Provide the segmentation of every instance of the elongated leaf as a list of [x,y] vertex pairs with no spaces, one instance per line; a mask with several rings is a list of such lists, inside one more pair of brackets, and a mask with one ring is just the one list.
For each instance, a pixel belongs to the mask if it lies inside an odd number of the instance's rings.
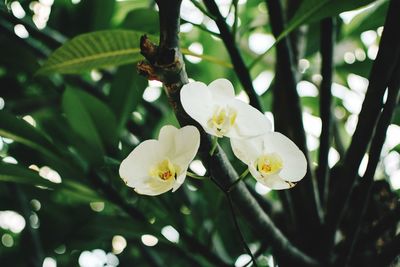
[[80,73],[91,70],[95,68],[100,68],[108,66],[113,66],[136,62],[141,58],[139,44],[141,33],[123,30],[104,30],[80,35],[72,39],[53,52],[48,59],[38,71],[38,74],[47,74],[56,72],[61,73]]
[[[89,71],[93,69],[102,68],[110,66],[117,66],[136,62],[141,59],[139,44],[142,33],[126,30],[108,30],[104,31],[99,31],[80,35],[72,39],[56,50],[51,55],[38,71],[37,74],[49,74],[53,73],[72,74],[76,74]],[[205,55],[200,55],[192,52],[187,49],[182,49],[183,53],[191,56],[198,57],[222,66],[232,68],[231,64],[220,60],[211,56]],[[157,37],[150,36],[154,41]]]
[[136,66],[132,65],[126,65],[119,68],[114,79],[111,87],[110,98],[110,105],[116,115],[118,122],[118,129],[121,129],[125,124],[129,115],[132,113],[138,104],[142,99],[143,91],[147,84],[147,80],[142,77],[138,74],[136,70]]
[[375,30],[379,27],[384,25],[384,22],[386,17],[387,11],[389,4],[389,0],[380,0],[382,1],[377,1],[376,5],[366,11],[359,14],[353,19],[349,25],[345,25],[344,30],[344,35],[349,35],[358,36],[363,32],[369,30]]
[[42,177],[36,172],[24,167],[19,166],[19,165],[0,163],[0,181],[11,182],[25,184],[43,186],[47,187],[52,188],[56,187],[57,185],[47,180]]
[[63,110],[71,127],[87,144],[93,152],[93,161],[99,162],[104,153],[104,150],[100,136],[96,129],[95,124],[90,114],[85,105],[79,97],[77,90],[71,89],[67,89],[63,95],[62,104]]
[[298,10],[293,17],[287,24],[284,31],[277,37],[273,45],[266,51],[261,55],[256,58],[253,62],[249,64],[248,68],[251,69],[271,50],[280,41],[298,27],[302,25],[320,20],[327,17],[336,16],[343,12],[356,9],[365,6],[377,0],[360,0],[356,1],[336,0],[304,0]]
[[68,122],[75,131],[93,150],[92,155],[96,162],[102,161],[105,149],[106,147],[113,148],[117,145],[117,135],[116,131],[117,126],[115,117],[109,107],[96,98],[83,91],[69,88],[65,92],[63,96],[62,103],[63,109],[67,117]]
[[8,138],[21,143],[41,152],[46,155],[52,157],[58,154],[56,149],[50,141],[40,132],[35,128],[25,121],[14,116],[4,111],[0,111],[0,136]]
[[356,9],[363,6],[368,5],[376,0],[360,0],[356,1],[336,0],[304,0],[298,10],[293,17],[288,23],[285,30],[281,34],[277,39],[277,42],[281,40],[285,36],[299,26],[303,24],[308,23],[322,19],[327,17],[336,16],[343,12]]
[[121,26],[121,27],[126,29],[142,31],[151,34],[157,34],[159,31],[159,23],[158,12],[152,9],[147,8],[141,8],[135,9],[129,12],[126,16],[124,21]]

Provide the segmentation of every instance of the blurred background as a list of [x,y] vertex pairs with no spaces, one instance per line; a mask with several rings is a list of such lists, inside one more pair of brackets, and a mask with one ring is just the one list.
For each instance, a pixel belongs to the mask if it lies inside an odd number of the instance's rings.
[[[139,47],[139,36],[144,32],[156,41],[159,33],[158,12],[154,2],[142,0],[61,0],[19,1],[5,0],[0,5],[0,159],[0,266],[41,266],[45,267],[68,266],[166,266],[218,266],[221,262],[236,266],[245,266],[251,258],[243,250],[230,217],[224,196],[212,182],[187,179],[183,187],[173,194],[169,193],[156,197],[139,196],[124,185],[118,175],[119,162],[141,141],[158,136],[159,129],[166,124],[178,125],[159,81],[147,81],[136,73],[136,62],[141,59],[139,52],[127,62],[119,62],[100,68],[86,67],[66,70],[53,70],[38,76],[37,71],[53,51],[72,38],[84,33],[102,30],[129,30],[136,38],[131,46]],[[334,50],[333,103],[333,143],[329,150],[329,166],[333,167],[344,155],[356,125],[368,84],[368,76],[377,51],[389,2],[378,0],[337,15],[337,38]],[[218,7],[227,24],[234,29],[236,44],[250,71],[255,89],[266,115],[272,119],[271,94],[275,73],[275,48],[265,53],[274,43],[265,2],[260,0],[217,0]],[[238,99],[250,101],[236,75],[214,20],[205,14],[200,2],[183,0],[181,11],[181,45],[189,78],[207,83],[222,77],[233,81]],[[301,51],[296,54],[297,88],[303,110],[303,117],[312,167],[316,165],[322,123],[319,114],[319,86],[321,82],[320,23],[312,20],[307,27],[302,26],[298,32],[302,36]],[[400,185],[400,111],[398,107],[389,129],[375,177],[378,202],[374,204],[374,213],[383,213],[397,203]],[[246,182],[252,193],[269,203],[272,216],[278,223],[281,219],[282,205],[278,194],[248,178]],[[263,242],[251,232],[245,218],[240,218],[242,229],[252,250],[260,249],[259,266],[275,266],[273,258]],[[233,157],[227,139],[222,144],[239,174],[245,169],[244,165]],[[195,159],[189,168],[198,175],[208,175],[200,159]],[[358,171],[360,176],[364,174],[368,158],[366,154]],[[207,248],[212,248],[212,255],[207,254]]]

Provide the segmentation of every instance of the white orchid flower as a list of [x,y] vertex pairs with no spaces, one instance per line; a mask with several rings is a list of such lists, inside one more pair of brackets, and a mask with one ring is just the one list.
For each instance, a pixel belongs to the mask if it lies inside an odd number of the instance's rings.
[[181,186],[185,179],[189,165],[197,153],[200,143],[200,134],[196,127],[192,126],[186,126],[180,129],[168,125],[163,127],[160,131],[158,140],[153,139],[144,141],[136,147],[120,165],[119,174],[128,186],[133,188],[139,194],[155,196],[164,193],[170,190],[175,191]]
[[183,86],[180,95],[182,105],[187,114],[199,123],[208,134],[220,137],[226,136],[232,138],[242,139],[257,136],[263,134],[272,130],[272,125],[268,118],[258,110],[247,104],[235,98],[234,88],[230,81],[223,79],[218,79],[207,85],[201,82],[192,82]]
[[248,165],[250,173],[258,181],[264,185],[272,189],[278,190],[291,188],[304,177],[307,171],[307,161],[302,151],[288,138],[282,134],[277,132],[270,132],[258,137],[242,140],[231,139],[231,145],[235,156]]

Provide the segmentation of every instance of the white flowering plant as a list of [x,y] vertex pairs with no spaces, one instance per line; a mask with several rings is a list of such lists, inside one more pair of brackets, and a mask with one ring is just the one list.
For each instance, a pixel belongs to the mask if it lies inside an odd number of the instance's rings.
[[[251,174],[257,181],[271,189],[281,190],[291,188],[306,175],[307,167],[307,162],[304,155],[291,140],[279,133],[272,131],[272,124],[266,116],[248,104],[235,98],[235,92],[232,83],[225,79],[218,79],[207,85],[201,82],[192,82],[185,85],[181,88],[180,99],[183,107],[187,114],[200,124],[206,133],[219,138],[225,136],[230,138],[233,151],[235,156],[246,164]],[[137,193],[147,195],[158,195],[171,190],[176,191],[184,182],[190,162],[194,159],[200,144],[200,134],[195,126],[186,126],[181,129],[168,125],[161,128],[158,140],[147,140],[138,145],[121,164],[119,174],[128,186],[133,188]]]

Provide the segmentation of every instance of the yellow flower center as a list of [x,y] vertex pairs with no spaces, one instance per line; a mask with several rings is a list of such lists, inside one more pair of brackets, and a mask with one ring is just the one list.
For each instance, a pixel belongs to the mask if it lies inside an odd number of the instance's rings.
[[275,174],[279,172],[283,167],[283,162],[281,158],[278,154],[274,153],[270,153],[272,154],[266,154],[259,157],[256,162],[256,168],[263,176]]
[[233,109],[228,107],[228,108],[217,107],[214,112],[211,118],[208,122],[209,127],[214,129],[218,137],[221,137],[225,135],[235,123],[237,115],[237,112]]
[[155,178],[159,178],[162,180],[166,181],[172,179],[176,179],[177,176],[179,171],[179,167],[178,166],[173,164],[169,159],[165,159],[157,164],[157,165],[150,170],[150,176]]

